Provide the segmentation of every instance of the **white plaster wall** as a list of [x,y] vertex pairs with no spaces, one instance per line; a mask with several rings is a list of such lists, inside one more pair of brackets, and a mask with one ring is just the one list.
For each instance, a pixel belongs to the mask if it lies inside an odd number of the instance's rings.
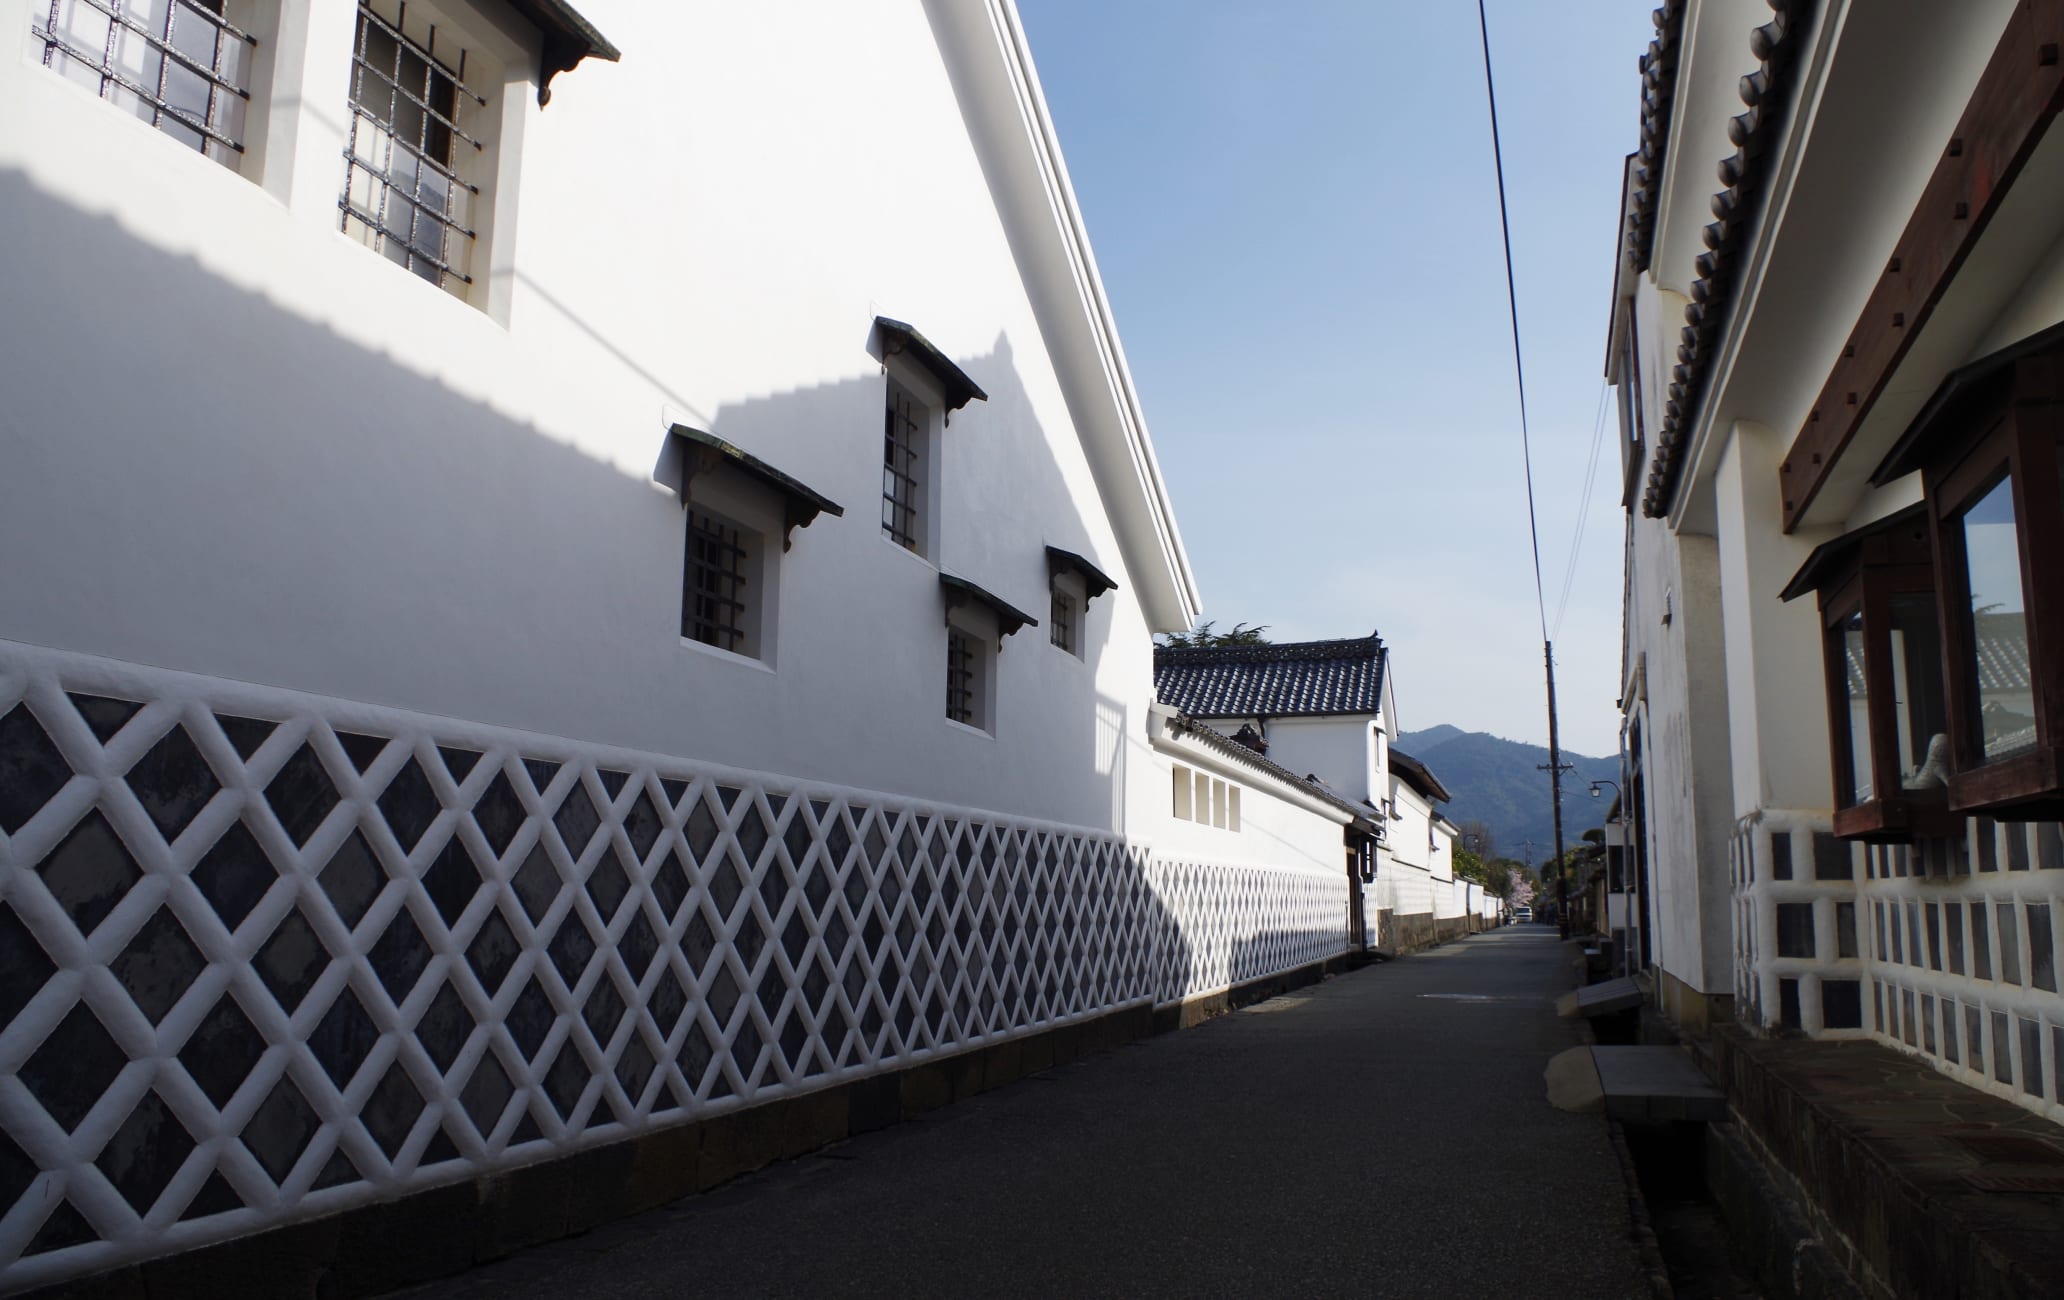
[[1723,453],[1714,481],[1725,642],[1726,690],[1732,757],[1733,814],[1738,820],[1766,807],[1832,810],[1832,787],[1819,613],[1816,601],[1805,598],[1787,602],[1774,598],[1822,539],[1819,533],[1784,535],[1776,486],[1784,448],[1781,437],[1766,427],[1738,421]]
[[[1132,833],[1147,842],[1161,858],[1247,865],[1299,866],[1338,873],[1345,879],[1345,853],[1342,824],[1273,793],[1267,784],[1242,775],[1238,767],[1205,767],[1206,754],[1176,755],[1155,751],[1148,763],[1134,769],[1159,791],[1160,805],[1154,821],[1135,820]],[[1241,789],[1241,827],[1238,832],[1173,816],[1173,767],[1178,765],[1201,771]]]
[[[920,0],[763,6],[582,5],[626,57],[561,75],[548,109],[517,93],[504,116],[521,162],[503,170],[492,279],[507,325],[397,269],[335,231],[351,0],[311,0],[270,48],[293,98],[272,118],[254,180],[232,175],[15,53],[1,58],[0,216],[8,305],[0,350],[0,636],[545,733],[1105,827],[1146,804],[1128,795],[1123,769],[1151,694],[1149,634],[1133,557],[1122,551]],[[1038,628],[1002,644],[994,738],[952,728],[943,717],[944,638],[935,567],[888,544],[877,527],[882,372],[868,349],[877,312],[915,323],[989,391],[943,434],[940,565],[1043,617],[1046,542],[1089,555],[1122,585],[1089,607],[1084,660],[1051,648]],[[781,565],[779,656],[772,670],[680,643],[681,511],[649,477],[669,420],[707,426],[846,506],[797,534]],[[0,0],[0,47],[26,45],[28,0]]]
[[1247,724],[1265,731],[1269,747],[1266,757],[1300,776],[1316,775],[1336,792],[1349,799],[1381,802],[1380,785],[1376,783],[1378,723],[1368,715],[1272,718],[1234,717],[1201,719],[1228,736]]
[[1625,702],[1631,717],[1641,725],[1646,776],[1650,919],[1654,962],[1699,992],[1726,995],[1731,986],[1728,852],[1732,805],[1718,550],[1712,537],[1673,532],[1665,523],[1638,515],[1632,517],[1626,629],[1630,661],[1645,664],[1642,694]]

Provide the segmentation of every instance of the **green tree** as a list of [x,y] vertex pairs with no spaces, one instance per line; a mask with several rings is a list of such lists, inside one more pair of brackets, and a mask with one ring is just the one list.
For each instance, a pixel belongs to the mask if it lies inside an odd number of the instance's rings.
[[1162,634],[1161,645],[1171,648],[1200,648],[1217,646],[1270,644],[1266,634],[1269,625],[1249,625],[1242,621],[1226,632],[1217,632],[1215,620],[1201,620],[1187,632]]

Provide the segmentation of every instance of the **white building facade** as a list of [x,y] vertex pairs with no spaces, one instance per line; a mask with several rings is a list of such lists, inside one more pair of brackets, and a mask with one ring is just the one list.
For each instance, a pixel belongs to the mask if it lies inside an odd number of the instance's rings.
[[[150,9],[0,0],[21,52],[0,66],[0,200],[9,313],[0,371],[0,924],[0,1289],[40,1284],[339,1211],[1139,1005],[1164,1005],[1339,955],[1350,896],[1337,845],[1352,811],[1250,772],[1166,734],[1154,712],[1151,635],[1190,625],[1199,601],[1014,8],[1005,0],[733,7],[546,0],[241,0]],[[1212,811],[1180,817],[1169,794],[1181,769]]]
[[1875,1039],[2042,1114],[2063,1119],[2064,1009],[2057,992],[2054,910],[2064,883],[2064,750],[2064,587],[2055,388],[2060,151],[2053,121],[2059,6],[1708,2],[1664,4],[1647,59],[1641,151],[1631,159],[1607,373],[1620,391],[1628,526],[1623,707],[1628,831],[1646,919],[1642,941],[1664,1008],[1690,1025],[1728,1016],[1757,1028]]

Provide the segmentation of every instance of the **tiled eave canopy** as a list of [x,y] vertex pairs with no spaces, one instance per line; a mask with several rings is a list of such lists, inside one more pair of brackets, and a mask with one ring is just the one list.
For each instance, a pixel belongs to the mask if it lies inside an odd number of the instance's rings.
[[620,60],[620,51],[565,0],[508,0],[510,7],[538,28],[542,37],[538,97],[539,106],[548,104],[551,96],[550,83],[558,73],[571,70],[584,59],[593,58],[613,62]]
[[1643,504],[1644,514],[1658,519],[1668,514],[1680,483],[1684,446],[1705,395],[1713,360],[1721,345],[1750,234],[1761,211],[1777,139],[1781,134],[1802,32],[1810,15],[1813,0],[1767,0],[1774,13],[1770,22],[1752,31],[1749,46],[1761,67],[1740,79],[1740,95],[1748,110],[1730,120],[1727,133],[1738,151],[1720,163],[1717,171],[1724,187],[1710,201],[1715,221],[1705,227],[1702,238],[1707,250],[1694,261],[1698,277],[1691,285],[1674,366]]
[[1816,547],[1780,594],[1782,600],[1790,601],[1822,589],[1853,568],[1853,558],[1872,538],[1912,526],[1923,517],[1924,507],[1917,504],[1879,521]]
[[1634,192],[1626,230],[1628,259],[1636,271],[1648,270],[1653,249],[1656,215],[1675,95],[1678,56],[1686,8],[1685,0],[1668,0],[1651,14],[1657,34],[1639,62],[1642,90],[1639,146],[1633,172]]
[[978,604],[990,610],[997,618],[1001,635],[1009,637],[1025,626],[1038,627],[1038,620],[992,593],[965,579],[942,572],[939,577],[948,612],[961,605],[969,603]]
[[671,426],[669,457],[678,457],[671,483],[685,507],[689,501],[693,480],[700,475],[727,467],[773,490],[784,501],[784,551],[788,549],[794,528],[809,526],[821,513],[839,517],[845,513],[840,505],[756,457],[706,431],[679,424]]
[[1080,576],[1084,583],[1087,597],[1093,599],[1100,595],[1116,590],[1118,584],[1090,561],[1077,553],[1049,545],[1046,549],[1050,577],[1066,572],[1072,572]]
[[[1785,531],[1795,530],[1932,315],[1953,280],[1999,210],[2015,180],[2064,106],[2064,63],[2056,54],[2064,39],[2064,0],[2031,0],[2016,7],[1867,303],[1779,470]],[[1914,426],[1929,422],[1933,401]]]
[[1389,750],[1389,761],[1394,771],[1422,795],[1441,802],[1448,802],[1452,800],[1451,794],[1432,772],[1427,765],[1393,746]]
[[926,370],[940,386],[949,412],[959,409],[971,400],[987,400],[987,395],[954,361],[910,325],[890,318],[877,316],[876,321],[884,357],[901,356]]

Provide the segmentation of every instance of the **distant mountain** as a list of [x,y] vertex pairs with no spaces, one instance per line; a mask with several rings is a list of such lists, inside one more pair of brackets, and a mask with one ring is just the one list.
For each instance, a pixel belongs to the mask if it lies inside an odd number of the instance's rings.
[[[1524,860],[1527,840],[1531,839],[1536,863],[1553,857],[1553,829],[1547,749],[1443,724],[1397,737],[1396,746],[1427,765],[1455,797],[1441,809],[1451,821],[1482,820],[1491,827],[1497,855]],[[1612,801],[1612,786],[1603,787],[1595,801],[1587,792],[1593,779],[1619,780],[1618,758],[1592,758],[1564,751],[1562,758],[1576,769],[1563,775],[1564,844],[1577,843],[1585,829],[1601,824]]]

